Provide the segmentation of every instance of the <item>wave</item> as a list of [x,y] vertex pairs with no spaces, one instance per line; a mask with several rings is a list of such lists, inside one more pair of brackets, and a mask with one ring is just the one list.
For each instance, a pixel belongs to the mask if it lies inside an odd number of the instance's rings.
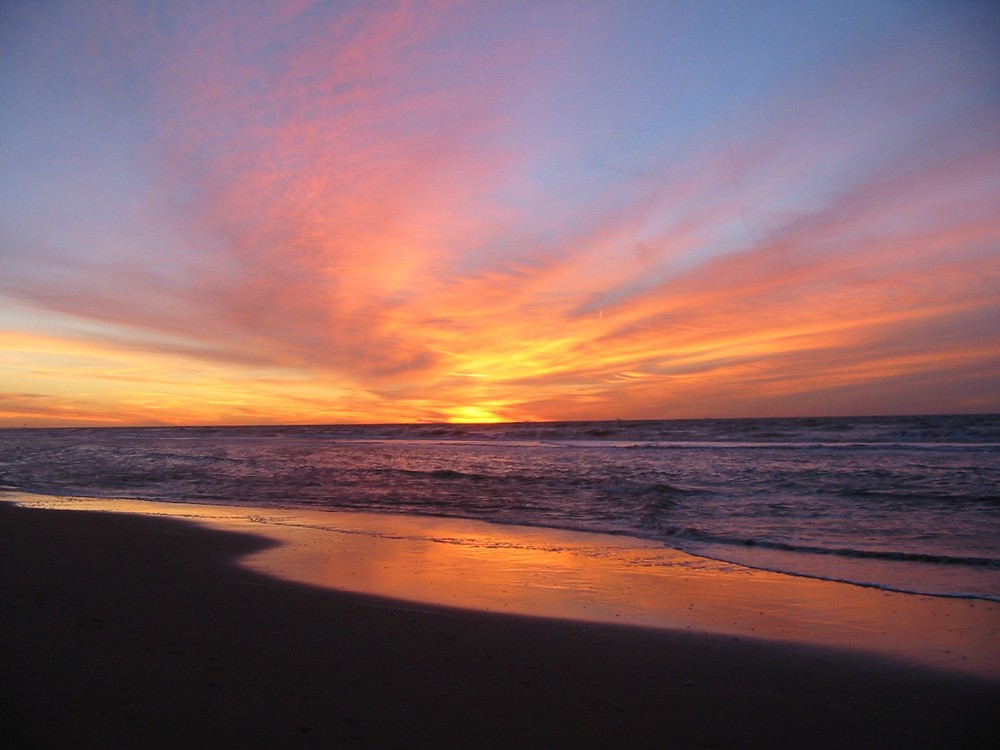
[[858,559],[962,566],[1000,571],[1000,559],[976,556],[960,556],[891,550],[874,550],[842,547],[836,548],[805,544],[746,538],[737,538],[711,535],[693,527],[661,530],[672,543],[687,541],[717,545],[750,548],[758,548],[786,552],[854,558]]
[[714,561],[738,565],[755,570],[821,581],[844,584],[883,591],[909,595],[954,599],[975,600],[1000,603],[1000,595],[963,590],[955,590],[946,586],[939,588],[927,584],[915,585],[881,582],[854,577],[832,575],[813,572],[808,572],[784,566],[769,566],[686,550],[681,550],[690,554]]
[[[761,441],[757,442],[716,440],[714,441],[669,441],[635,442],[619,441],[620,445],[614,446],[627,450],[660,450],[664,451],[703,450],[734,450],[833,451],[863,451],[966,452],[991,452],[1000,451],[1000,442],[971,443],[901,442],[824,442],[809,441],[801,442],[775,441]],[[572,441],[566,440],[561,443],[567,447],[591,447],[581,441]],[[608,447],[606,443],[601,443],[601,447]]]
[[480,482],[485,481],[496,481],[498,477],[493,476],[481,473],[469,472],[464,472],[452,469],[438,469],[424,470],[402,469],[386,469],[383,473],[412,478],[427,478],[448,481],[468,480]]
[[957,489],[946,490],[931,488],[917,492],[888,488],[884,489],[878,488],[852,487],[835,486],[827,488],[817,487],[813,491],[818,494],[825,494],[851,498],[863,498],[899,501],[913,501],[924,502],[930,499],[937,501],[993,505],[1000,504],[1000,494],[985,493],[983,494],[971,493]]

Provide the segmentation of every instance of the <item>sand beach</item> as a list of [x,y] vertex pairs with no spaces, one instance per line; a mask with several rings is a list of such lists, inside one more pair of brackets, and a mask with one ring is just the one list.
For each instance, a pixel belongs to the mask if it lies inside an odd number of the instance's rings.
[[[830,646],[823,637],[768,638],[735,620],[729,627],[653,627],[442,606],[342,590],[262,572],[264,559],[273,567],[294,545],[285,540],[152,515],[26,508],[0,503],[4,659],[3,702],[13,718],[5,731],[16,747],[447,747],[987,747],[1000,725],[1000,674],[995,673],[997,607],[988,603],[956,603],[979,613],[971,619],[940,624],[960,610],[942,611],[942,600],[874,592],[897,603],[898,634],[873,639],[869,648]],[[923,621],[932,635],[909,650],[885,647],[918,632]],[[943,651],[966,650],[941,662],[930,641],[959,632]],[[755,588],[760,613],[769,606]],[[839,631],[820,622],[817,633]],[[751,608],[739,600],[726,610]],[[818,611],[806,601],[802,612]]]

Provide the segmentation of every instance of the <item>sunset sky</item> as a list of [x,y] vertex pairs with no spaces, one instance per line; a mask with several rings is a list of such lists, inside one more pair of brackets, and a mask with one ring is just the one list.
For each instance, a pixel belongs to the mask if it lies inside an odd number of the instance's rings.
[[0,5],[0,426],[463,421],[1000,412],[1000,12],[989,2],[585,2],[29,2]]

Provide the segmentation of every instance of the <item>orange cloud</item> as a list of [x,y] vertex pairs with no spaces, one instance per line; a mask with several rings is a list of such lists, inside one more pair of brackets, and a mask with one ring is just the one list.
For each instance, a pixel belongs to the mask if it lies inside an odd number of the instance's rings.
[[[3,231],[9,251],[2,277],[0,419],[3,423],[407,421],[712,416],[830,412],[994,410],[1000,403],[1000,388],[989,371],[1000,356],[995,334],[1000,317],[997,102],[981,93],[995,83],[995,69],[965,49],[977,36],[954,29],[925,48],[901,36],[779,82],[750,103],[719,83],[710,98],[660,60],[647,71],[622,70],[622,93],[595,85],[635,31],[600,13],[541,7],[513,20],[489,8],[445,3],[362,4],[338,11],[306,2],[259,9],[237,17],[212,7],[157,20],[141,7],[103,8],[98,21],[81,17],[73,49],[99,104],[136,121],[143,191],[120,212],[104,211],[81,232],[40,222]],[[129,190],[104,174],[106,196]],[[636,107],[623,115],[608,106],[621,100]]]

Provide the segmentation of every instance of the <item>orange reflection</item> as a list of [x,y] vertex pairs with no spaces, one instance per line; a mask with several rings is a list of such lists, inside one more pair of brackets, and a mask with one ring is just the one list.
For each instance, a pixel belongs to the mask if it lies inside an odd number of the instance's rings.
[[10,493],[6,498],[26,505],[170,515],[221,528],[267,535],[281,542],[281,546],[250,556],[243,563],[262,573],[329,588],[373,594],[404,601],[519,614],[678,629],[824,645],[871,652],[995,678],[1000,675],[1000,604],[904,595],[853,586],[763,572],[689,556],[650,542],[620,537],[439,518],[169,504],[135,501],[58,498]]

